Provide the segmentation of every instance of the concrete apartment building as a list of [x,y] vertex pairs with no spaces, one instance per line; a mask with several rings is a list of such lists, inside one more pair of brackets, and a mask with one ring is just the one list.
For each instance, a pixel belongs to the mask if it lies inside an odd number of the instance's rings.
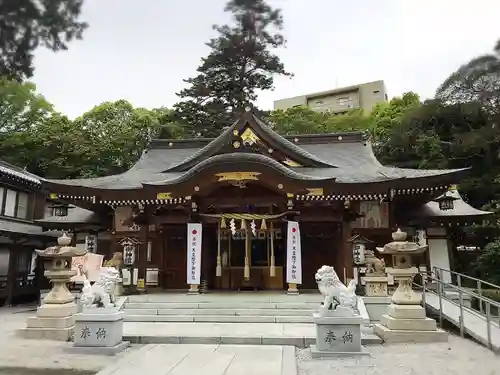
[[380,80],[346,87],[338,88],[332,90],[320,92],[278,100],[274,102],[274,109],[286,109],[299,106],[305,106],[318,111],[327,111],[335,113],[343,113],[355,108],[361,108],[369,112],[375,104],[387,101],[387,95],[384,81]]

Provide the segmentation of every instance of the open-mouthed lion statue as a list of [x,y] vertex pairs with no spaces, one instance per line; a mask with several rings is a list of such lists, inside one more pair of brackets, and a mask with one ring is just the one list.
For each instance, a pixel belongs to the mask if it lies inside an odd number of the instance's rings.
[[319,313],[320,316],[326,316],[329,309],[330,310],[334,310],[339,306],[350,309],[354,312],[357,308],[357,297],[355,293],[356,286],[357,284],[355,280],[351,280],[347,288],[340,280],[333,267],[324,265],[316,272],[315,277],[319,290],[324,297],[324,301]]
[[115,293],[116,285],[120,279],[120,273],[115,267],[102,267],[100,273],[99,279],[92,285],[90,285],[90,281],[85,278],[80,299],[81,302],[84,307],[103,307],[107,308],[114,307],[116,302]]

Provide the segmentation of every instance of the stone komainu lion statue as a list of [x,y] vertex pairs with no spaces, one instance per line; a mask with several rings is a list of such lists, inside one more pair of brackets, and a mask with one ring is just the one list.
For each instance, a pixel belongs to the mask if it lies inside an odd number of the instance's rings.
[[382,275],[385,274],[385,261],[382,259],[376,258],[374,252],[371,250],[365,250],[364,253],[365,258],[365,262],[364,262],[367,267],[366,274],[378,275]]
[[103,307],[107,308],[115,306],[115,293],[116,285],[120,278],[120,273],[115,267],[103,267],[101,270],[99,279],[92,285],[90,285],[90,281],[85,278],[80,299],[81,302],[84,307]]
[[353,310],[357,310],[357,297],[355,293],[356,285],[357,284],[355,280],[351,280],[347,287],[341,282],[333,267],[324,265],[316,272],[315,277],[319,290],[324,297],[323,307],[320,310],[320,316],[324,316],[327,314],[328,310],[335,309],[339,306]]

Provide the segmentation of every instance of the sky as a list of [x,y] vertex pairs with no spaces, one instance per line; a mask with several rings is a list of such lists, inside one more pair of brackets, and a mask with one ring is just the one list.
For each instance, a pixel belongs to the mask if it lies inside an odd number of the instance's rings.
[[[449,74],[475,56],[491,52],[496,40],[500,39],[500,0],[477,0],[473,2],[450,0],[268,0],[269,4],[282,9],[285,23],[284,34],[288,41],[286,49],[276,51],[287,69],[294,74],[294,78],[276,78],[275,90],[261,93],[256,104],[263,109],[272,109],[274,100],[376,80],[384,80],[390,98],[411,91],[417,92],[423,98],[430,98]],[[85,0],[82,19],[90,23],[82,41],[71,42],[68,51],[56,53],[41,49],[36,52],[34,81],[39,91],[60,111],[73,118],[78,116],[104,101],[127,100],[137,107],[170,107],[178,100],[176,93],[185,87],[184,79],[194,76],[201,58],[210,52],[205,44],[215,33],[210,26],[230,22],[230,15],[223,11],[226,0]]]

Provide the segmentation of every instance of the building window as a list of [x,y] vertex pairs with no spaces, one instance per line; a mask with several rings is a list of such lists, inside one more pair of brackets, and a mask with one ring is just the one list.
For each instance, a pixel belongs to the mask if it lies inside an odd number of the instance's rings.
[[316,103],[314,104],[320,105],[324,104],[324,101],[322,100],[318,100],[314,102]]
[[22,219],[28,219],[30,216],[30,194],[24,192],[12,190],[10,189],[0,188],[0,215],[10,217]]
[[3,215],[6,216],[13,217],[15,216],[16,206],[16,200],[17,192],[13,190],[7,190],[6,192],[5,199],[5,203]]
[[17,195],[17,204],[16,217],[22,219],[27,219],[28,217],[29,203],[29,196],[27,193],[23,192],[18,192]]
[[338,100],[339,104],[343,106],[344,105],[345,105],[351,101],[351,98],[349,97],[340,97]]
[[381,91],[379,90],[373,90],[374,95],[375,94],[377,94]]

